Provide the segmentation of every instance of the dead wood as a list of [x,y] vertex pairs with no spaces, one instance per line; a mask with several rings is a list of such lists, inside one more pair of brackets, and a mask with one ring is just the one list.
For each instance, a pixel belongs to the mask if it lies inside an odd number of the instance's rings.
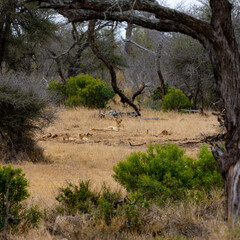
[[139,144],[133,144],[130,142],[129,141],[129,145],[134,147],[137,146],[142,146],[146,144],[146,142]]

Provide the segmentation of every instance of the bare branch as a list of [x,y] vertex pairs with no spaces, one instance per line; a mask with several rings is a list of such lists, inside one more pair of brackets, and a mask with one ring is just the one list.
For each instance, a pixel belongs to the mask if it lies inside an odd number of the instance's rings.
[[134,41],[129,39],[123,39],[123,38],[121,39],[125,42],[128,42],[133,44],[138,47],[138,48],[148,52],[154,55],[155,57],[156,53],[155,52],[151,50],[140,45]]
[[115,93],[119,95],[121,99],[121,102],[126,103],[130,106],[133,107],[137,115],[139,116],[141,115],[138,108],[137,107],[130,99],[126,97],[124,93],[120,90],[117,84],[117,78],[115,70],[111,62],[100,50],[97,46],[95,42],[94,35],[96,20],[93,20],[89,22],[88,29],[88,39],[92,50],[97,57],[105,64],[109,71],[111,76],[111,84],[113,89]]
[[72,23],[73,30],[75,34],[74,35],[75,40],[73,44],[64,52],[58,55],[54,54],[53,55],[51,51],[51,58],[55,60],[62,57],[67,54],[78,44],[79,40],[79,36],[76,28],[75,23],[72,22],[71,25]]

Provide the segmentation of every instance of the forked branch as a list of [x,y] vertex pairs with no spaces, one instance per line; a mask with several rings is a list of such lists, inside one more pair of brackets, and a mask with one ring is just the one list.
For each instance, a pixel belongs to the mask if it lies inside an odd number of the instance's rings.
[[119,88],[117,84],[117,78],[115,70],[113,65],[111,62],[103,52],[101,52],[97,45],[95,41],[94,34],[95,30],[96,20],[91,20],[90,22],[89,20],[88,31],[88,40],[90,44],[90,46],[93,52],[97,57],[99,59],[105,64],[109,71],[111,76],[111,84],[114,91],[114,92],[120,96],[121,100],[122,103],[126,103],[130,106],[134,108],[135,111],[138,116],[141,116],[140,112],[137,106],[127,97],[125,95]]

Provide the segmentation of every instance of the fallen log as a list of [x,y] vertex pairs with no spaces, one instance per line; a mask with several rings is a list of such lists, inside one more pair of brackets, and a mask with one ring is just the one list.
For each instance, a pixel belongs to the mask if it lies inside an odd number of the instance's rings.
[[130,142],[129,141],[129,145],[134,147],[137,146],[142,146],[146,144],[146,142],[139,144],[133,144]]

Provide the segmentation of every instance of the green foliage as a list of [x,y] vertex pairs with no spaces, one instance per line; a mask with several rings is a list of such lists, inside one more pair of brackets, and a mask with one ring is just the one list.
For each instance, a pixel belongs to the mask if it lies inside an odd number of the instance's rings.
[[137,231],[141,225],[140,211],[139,207],[135,204],[128,204],[123,206],[124,213],[126,220],[125,227],[126,227],[132,230],[136,229]]
[[[48,97],[41,90],[41,88],[37,88],[32,87],[30,82],[26,81],[8,79],[6,80],[1,80],[0,89],[1,94],[0,97],[0,136],[1,140],[0,147],[0,157],[6,161],[9,161],[15,159],[19,156],[36,161],[35,157],[42,158],[41,149],[37,148],[33,139],[33,134],[36,129],[41,129],[44,125],[50,121],[53,116],[51,110],[47,109],[47,105]],[[36,156],[38,152],[39,156]]]
[[91,108],[101,108],[105,107],[107,102],[115,95],[111,87],[108,86],[104,81],[100,79],[96,79],[88,75],[81,75],[69,78],[67,84],[63,85],[59,83],[53,82],[50,85],[50,89],[56,91],[56,92],[66,96],[66,105],[71,107],[80,106],[85,106]]
[[73,214],[78,211],[85,213],[89,213],[93,205],[97,203],[98,196],[96,196],[91,192],[89,188],[89,183],[91,182],[87,181],[85,182],[81,181],[78,185],[74,185],[70,183],[64,188],[60,188],[59,194],[56,198],[57,201],[61,203],[61,208],[58,209],[64,211],[65,211],[69,214]]
[[[158,101],[162,100],[162,96],[161,89],[160,87],[156,87],[151,93],[150,98],[154,101]],[[166,94],[167,94],[170,88],[169,84],[168,83],[164,83],[164,87]]]
[[25,4],[24,1],[16,0],[5,0],[0,2],[1,15],[0,42],[1,55],[0,58],[0,65],[1,67],[4,60],[5,65],[8,70],[10,69],[15,71],[20,70],[20,71],[24,70],[30,72],[33,68],[38,57],[39,52],[39,48],[42,48],[42,46],[49,38],[54,36],[54,32],[57,28],[53,18],[51,16],[51,12],[37,8],[36,4]]
[[219,173],[215,158],[213,156],[211,152],[206,145],[204,145],[200,147],[200,151],[198,155],[199,160],[195,162],[194,166],[193,164],[194,178],[195,184],[197,188],[201,188],[209,192],[211,190],[212,186],[219,188],[223,187],[223,182],[222,178]]
[[98,217],[103,218],[107,224],[110,224],[112,218],[116,213],[114,206],[114,201],[121,197],[120,191],[113,192],[104,184],[100,192],[94,192],[90,190],[90,182],[89,180],[85,182],[84,181],[80,181],[79,185],[74,185],[70,183],[64,188],[59,188],[59,193],[56,199],[60,204],[58,211],[63,213],[65,212],[68,214],[74,214],[78,212],[93,214],[95,212],[97,212]]
[[67,94],[66,87],[60,82],[55,81],[51,81],[49,84],[48,90],[53,97],[56,103],[58,104],[63,103],[65,102],[67,98]]
[[98,210],[97,208],[98,213],[98,217],[103,218],[108,226],[111,222],[112,218],[118,214],[118,212],[116,208],[114,203],[115,201],[120,199],[121,197],[121,193],[118,191],[114,191],[112,192],[109,187],[108,187],[104,184],[103,184],[101,192],[101,196],[98,200]]
[[129,192],[134,191],[141,192],[142,193],[149,192],[149,196],[157,198],[159,202],[163,202],[167,200],[175,200],[184,199],[190,191],[208,191],[213,188],[222,187],[223,185],[223,181],[221,176],[217,171],[217,166],[212,155],[206,146],[201,148],[199,155],[199,160],[197,161],[184,155],[185,151],[172,144],[167,144],[166,146],[160,145],[149,145],[147,152],[134,152],[124,161],[119,162],[113,169],[115,173],[113,176],[115,180],[125,187]]
[[171,88],[164,98],[162,109],[165,111],[172,110],[177,110],[179,111],[183,109],[191,108],[191,104],[190,101],[182,91],[178,89],[172,88]]
[[[6,218],[6,209],[7,197],[8,199],[9,213],[10,217],[9,222],[9,226],[14,230],[16,230],[18,225],[21,224],[30,227],[37,227],[39,221],[41,217],[41,214],[38,209],[36,205],[29,208],[28,209],[24,203],[23,205],[24,201],[30,196],[27,190],[28,182],[26,178],[25,179],[25,174],[23,174],[21,169],[14,169],[9,166],[0,167],[0,224],[0,231],[2,231],[4,226],[4,221]],[[9,188],[9,195],[7,193]]]
[[123,223],[123,227],[133,230],[139,228],[141,223],[140,216],[140,209],[149,207],[149,203],[144,200],[143,197],[140,201],[131,202],[131,199],[139,198],[142,196],[138,194],[134,194],[131,196],[129,196],[128,201],[124,201],[119,206],[115,203],[122,198],[120,191],[111,191],[109,187],[103,184],[100,192],[94,192],[89,189],[90,183],[89,181],[84,182],[82,181],[77,185],[69,184],[64,188],[60,188],[60,192],[56,198],[60,204],[57,209],[58,212],[63,214],[65,213],[74,215],[78,212],[91,214],[93,216],[97,219],[103,219],[107,225],[111,224],[113,218],[122,216],[124,220]]

